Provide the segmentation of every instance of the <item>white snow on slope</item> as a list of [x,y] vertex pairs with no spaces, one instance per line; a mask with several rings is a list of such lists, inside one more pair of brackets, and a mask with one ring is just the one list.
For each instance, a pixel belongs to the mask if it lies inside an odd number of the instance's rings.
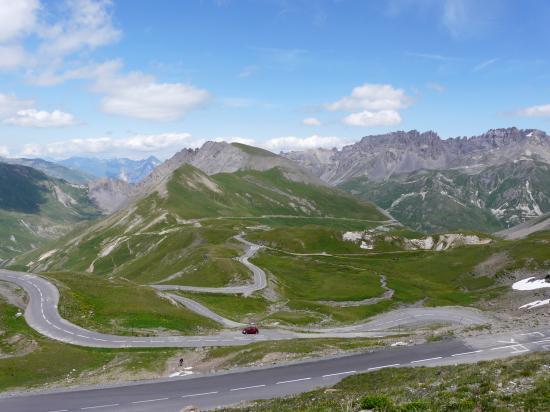
[[520,309],[530,309],[534,308],[539,307],[550,304],[550,299],[545,299],[547,300],[539,300],[520,306]]
[[534,290],[544,288],[550,288],[550,283],[543,279],[537,279],[534,277],[528,277],[530,278],[523,279],[513,284],[512,287],[515,290]]

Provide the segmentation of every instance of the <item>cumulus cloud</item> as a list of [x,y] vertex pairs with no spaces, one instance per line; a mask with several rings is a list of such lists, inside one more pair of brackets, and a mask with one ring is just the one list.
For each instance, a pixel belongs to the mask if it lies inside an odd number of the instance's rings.
[[214,141],[219,142],[235,143],[239,143],[247,145],[254,145],[256,140],[252,139],[243,137],[236,136],[232,136],[234,137],[219,137],[214,139]]
[[355,126],[370,127],[393,125],[401,123],[401,116],[397,110],[406,108],[412,104],[412,98],[406,95],[403,89],[399,89],[387,84],[374,84],[366,83],[354,88],[349,96],[345,96],[335,102],[324,105],[326,109],[332,111],[344,111],[355,112],[341,119],[344,124]]
[[517,115],[528,117],[550,117],[550,104],[545,104],[543,105],[538,105],[527,107],[522,109],[517,112]]
[[[56,3],[48,3],[37,0],[3,1],[0,10],[0,70],[10,70],[23,67],[31,71],[35,70],[49,72],[59,70],[63,65],[65,57],[83,51],[91,50],[114,42],[120,38],[121,32],[113,24],[112,18],[113,0],[68,0]],[[31,36],[33,43],[26,42]]]
[[40,5],[38,0],[18,0],[14,1],[3,1],[0,10],[0,42],[10,41],[23,35],[27,34],[35,29],[36,21],[36,15]]
[[302,138],[291,136],[273,138],[266,141],[261,145],[265,148],[274,151],[279,151],[302,150],[316,148],[326,148],[341,147],[346,143],[342,138],[331,136],[325,136],[313,135],[308,137]]
[[15,115],[4,120],[4,123],[14,125],[40,128],[59,127],[64,127],[71,126],[76,124],[76,119],[72,114],[57,110],[51,112],[45,111],[41,111],[34,109],[27,109],[23,110],[19,110]]
[[372,127],[396,125],[401,123],[401,116],[396,110],[383,110],[375,112],[366,110],[364,111],[350,114],[343,119],[343,123],[352,126]]
[[109,137],[88,138],[54,142],[46,144],[28,144],[23,147],[22,155],[30,157],[40,157],[44,156],[56,158],[62,158],[73,155],[80,154],[92,154],[97,155],[101,154],[126,153],[151,153],[168,149],[175,151],[183,147],[196,147],[201,144],[201,141],[197,142],[192,140],[192,136],[188,133],[162,133],[164,134],[142,135],[137,135],[126,138],[116,139]]
[[98,78],[94,89],[104,95],[101,104],[101,110],[107,113],[148,120],[161,121],[174,120],[183,116],[189,111],[196,109],[204,105],[210,98],[209,93],[192,85],[179,83],[161,83],[156,81],[154,77],[138,72],[134,72],[127,75],[117,74],[109,74]]
[[304,125],[311,126],[319,126],[321,125],[321,121],[318,119],[314,117],[310,117],[303,119],[302,122]]
[[120,38],[121,32],[112,23],[112,8],[113,2],[109,0],[67,0],[65,17],[50,26],[42,27],[40,34],[44,38],[39,51],[46,55],[56,55],[61,56],[76,52],[82,49],[92,49],[112,43]]
[[372,84],[366,83],[354,88],[350,96],[346,96],[333,103],[326,104],[325,107],[331,111],[353,111],[358,109],[369,110],[394,110],[408,107],[412,103],[412,99],[405,94],[404,90],[395,88],[391,85],[385,84]]

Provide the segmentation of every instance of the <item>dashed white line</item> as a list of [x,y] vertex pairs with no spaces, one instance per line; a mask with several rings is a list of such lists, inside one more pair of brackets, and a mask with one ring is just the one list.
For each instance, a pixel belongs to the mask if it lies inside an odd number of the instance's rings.
[[412,361],[409,363],[417,363],[430,361],[435,360],[442,359],[442,357],[440,356],[438,357],[429,358],[418,360]]
[[68,410],[64,409],[62,410],[57,410],[47,411],[50,412],[69,412]]
[[181,396],[181,398],[187,398],[192,397],[203,396],[215,394],[220,393],[216,391],[213,392],[210,392],[194,394],[186,395]]
[[468,355],[473,354],[479,353],[483,351],[484,350],[476,350],[474,351],[466,352],[454,354],[451,355],[452,357]]
[[258,388],[267,386],[264,384],[261,385],[257,385],[245,387],[235,388],[229,390],[232,391],[238,391],[242,390]]
[[334,373],[330,374],[322,375],[323,378],[335,376],[349,374],[353,374],[358,372],[354,370],[353,371],[349,371]]
[[161,401],[167,400],[170,398],[164,397],[166,398],[149,399],[150,400],[134,401],[130,403],[134,404],[147,403]]
[[306,377],[308,378],[303,378],[299,379],[289,380],[276,382],[277,385],[281,384],[285,384],[297,382],[311,380],[312,378],[310,377]]
[[115,407],[120,405],[118,404],[109,404],[107,405],[102,405],[86,407],[79,408],[82,410],[98,409],[100,408]]
[[372,367],[367,369],[369,371],[377,370],[385,368],[400,366],[401,365],[397,363],[395,364],[385,365],[376,367]]

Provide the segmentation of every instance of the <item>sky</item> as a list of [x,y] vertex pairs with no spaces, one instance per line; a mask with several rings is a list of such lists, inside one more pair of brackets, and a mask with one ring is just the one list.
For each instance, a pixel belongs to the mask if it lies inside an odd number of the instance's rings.
[[337,147],[357,141],[363,136],[401,130],[436,131],[442,138],[477,135],[493,128],[510,127],[550,129],[550,2],[535,0],[370,0],[189,0],[185,1],[155,0],[0,0],[0,156],[59,159],[76,156],[144,158],[152,154],[164,159],[185,147],[197,147],[208,140],[236,141],[261,146],[275,152],[320,147]]

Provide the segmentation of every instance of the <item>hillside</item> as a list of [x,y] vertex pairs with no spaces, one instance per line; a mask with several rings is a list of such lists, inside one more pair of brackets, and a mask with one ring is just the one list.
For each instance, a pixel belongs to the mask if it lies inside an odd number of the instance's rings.
[[99,217],[99,212],[88,199],[87,190],[81,187],[72,185],[63,180],[51,178],[41,172],[30,167],[0,163],[0,259],[10,258],[39,246],[45,242],[59,237],[72,230],[75,223]]
[[[310,218],[340,217],[350,219],[384,221],[388,219],[374,207],[335,188],[314,185],[288,180],[283,169],[275,168],[265,171],[245,170],[232,173],[221,173],[210,176],[191,165],[183,164],[171,176],[137,201],[85,230],[52,247],[53,252],[43,260],[36,254],[26,258],[30,269],[35,271],[54,270],[73,270],[107,274],[114,270],[128,278],[145,276],[152,280],[158,281],[181,270],[206,263],[210,270],[219,270],[229,280],[234,273],[247,273],[244,269],[234,263],[228,264],[227,257],[238,255],[240,248],[231,238],[243,227],[238,218],[261,218],[265,216],[286,216]],[[235,218],[235,223],[219,221],[223,217]]]
[[536,218],[531,219],[525,222],[507,229],[497,232],[496,235],[500,236],[506,239],[521,239],[526,237],[532,234],[537,232],[546,231],[550,230],[550,212]]
[[383,181],[373,181],[365,177],[353,179],[341,185],[340,187],[375,203],[386,210],[402,223],[414,229],[431,232],[459,229],[481,230],[490,232],[515,225],[550,211],[550,164],[529,160],[522,160],[489,167],[479,171],[467,173],[462,169],[430,171],[426,170],[405,174],[394,175]]
[[74,170],[56,163],[36,158],[32,159],[24,158],[0,158],[0,162],[31,167],[42,172],[48,176],[57,179],[62,179],[70,183],[78,185],[86,185],[89,181],[95,180],[93,176],[78,170]]

